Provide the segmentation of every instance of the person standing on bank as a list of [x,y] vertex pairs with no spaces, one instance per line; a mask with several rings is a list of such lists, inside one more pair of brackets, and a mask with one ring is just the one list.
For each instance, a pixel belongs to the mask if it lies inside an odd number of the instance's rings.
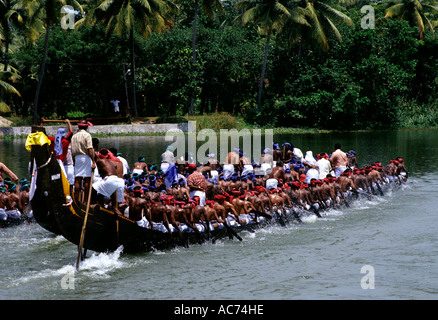
[[81,195],[82,187],[84,188],[84,197],[82,201],[86,201],[88,198],[89,188],[92,170],[96,168],[94,151],[91,134],[87,131],[88,127],[93,125],[85,120],[78,121],[78,129],[80,130],[73,135],[71,143],[75,169],[75,174],[74,195],[77,200],[81,201]]

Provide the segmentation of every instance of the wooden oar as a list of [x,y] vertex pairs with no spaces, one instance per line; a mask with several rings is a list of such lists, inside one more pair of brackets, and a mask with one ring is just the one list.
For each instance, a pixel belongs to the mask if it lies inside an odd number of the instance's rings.
[[78,253],[76,265],[76,270],[79,270],[79,263],[84,243],[86,227],[89,211],[91,199],[92,189],[93,180],[94,176],[94,170],[92,170],[90,182],[88,198],[87,203],[86,212],[83,223],[80,240],[78,247]]
[[[65,120],[48,120],[44,119],[43,122],[56,123],[65,122]],[[71,123],[76,123],[80,121],[81,120],[70,120]]]

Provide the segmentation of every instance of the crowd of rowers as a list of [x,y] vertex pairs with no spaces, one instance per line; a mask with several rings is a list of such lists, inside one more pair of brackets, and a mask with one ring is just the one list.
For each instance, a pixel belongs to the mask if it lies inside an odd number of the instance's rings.
[[[227,224],[227,222],[248,223],[248,219],[271,218],[276,213],[285,214],[286,207],[292,215],[300,221],[298,211],[305,210],[319,215],[319,211],[331,207],[336,208],[343,201],[347,206],[349,198],[360,193],[370,196],[377,193],[383,194],[382,185],[394,181],[402,182],[407,179],[407,171],[402,158],[393,159],[385,166],[377,162],[359,169],[354,151],[343,152],[339,144],[335,144],[335,149],[331,154],[321,153],[314,157],[311,151],[307,151],[305,157],[299,149],[288,143],[282,145],[283,149],[275,142],[272,149],[266,148],[261,155],[260,162],[251,162],[242,151],[237,148],[229,153],[224,164],[219,163],[214,154],[207,155],[208,161],[203,164],[196,164],[188,154],[185,158],[175,158],[172,146],[168,146],[162,155],[160,164],[147,165],[143,156],[130,167],[127,162],[115,148],[96,148],[96,158],[97,174],[94,179],[92,197],[98,203],[105,205],[137,222],[139,226],[150,228],[157,224],[164,225],[170,233],[172,229],[180,231],[180,225],[192,225],[197,221],[213,221]],[[93,138],[94,145],[98,144],[98,140]]]
[[[190,225],[190,221],[201,220],[225,222],[230,215],[238,223],[248,219],[248,214],[256,212],[266,217],[277,209],[281,211],[288,207],[294,214],[299,210],[311,210],[317,214],[320,210],[346,202],[351,194],[362,192],[368,195],[382,193],[381,185],[393,180],[407,179],[407,172],[402,158],[393,159],[385,166],[377,162],[359,169],[354,150],[344,153],[338,143],[331,154],[321,153],[314,157],[311,151],[307,151],[305,157],[301,150],[286,142],[280,147],[278,143],[273,143],[272,149],[267,147],[261,155],[259,162],[251,162],[242,151],[236,148],[228,154],[226,161],[222,164],[216,159],[214,154],[207,155],[208,161],[203,164],[196,164],[188,154],[185,158],[175,158],[172,146],[168,146],[162,155],[160,164],[147,165],[143,156],[130,167],[128,163],[115,148],[100,148],[98,139],[89,137],[93,143],[86,152],[92,160],[93,177],[91,183],[91,203],[108,207],[120,214],[124,214],[141,226],[150,228],[156,223],[177,225],[182,222]],[[0,178],[0,221],[13,217],[31,216],[31,212],[26,212],[29,201],[29,185],[26,179],[18,180],[17,176],[2,163]],[[65,135],[65,130],[59,129],[56,137],[47,137],[52,141],[51,150],[56,156],[70,184],[74,196],[78,201],[87,202],[89,189],[85,179],[81,180],[77,168],[78,157],[72,157],[72,145],[78,142],[72,141],[73,131],[70,122],[65,120],[69,127],[69,133]],[[79,132],[85,133],[88,123],[78,123]],[[3,173],[10,177],[3,180]]]
[[32,212],[30,211],[28,206],[29,202],[29,191],[30,187],[27,179],[19,179],[16,174],[9,169],[5,164],[0,162],[0,228],[12,224],[17,224],[24,221],[28,222],[32,217]]

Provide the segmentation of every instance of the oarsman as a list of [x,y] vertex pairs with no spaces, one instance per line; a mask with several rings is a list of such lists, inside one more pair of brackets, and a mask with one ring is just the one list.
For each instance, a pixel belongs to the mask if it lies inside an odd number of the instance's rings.
[[273,158],[273,161],[280,161],[282,158],[282,152],[279,146],[279,143],[275,143],[274,141],[273,146],[272,154]]
[[348,160],[347,156],[341,149],[341,145],[337,142],[334,147],[335,149],[330,158],[330,161],[336,177],[337,178],[341,175],[343,171],[347,169],[348,164]]
[[128,208],[129,214],[129,219],[136,221],[137,225],[141,227],[147,228],[151,228],[151,224],[146,217],[148,208],[148,202],[143,196],[144,192],[142,186],[135,186],[132,191],[132,196],[127,197],[127,202],[129,209]]
[[290,144],[290,150],[292,150],[293,155],[293,159],[299,164],[303,162],[304,158],[302,151],[298,148],[297,148],[292,144]]
[[124,169],[123,168],[123,164],[120,159],[119,159],[110,151],[108,149],[102,148],[96,155],[96,160],[97,158],[106,159],[110,161],[110,162],[114,167],[116,171],[119,178],[123,178],[124,174],[123,173]]
[[315,168],[311,167],[306,173],[306,177],[304,182],[307,184],[310,184],[311,180],[314,179],[319,179],[319,171]]
[[254,169],[250,161],[245,155],[245,153],[241,152],[239,152],[239,157],[241,171],[241,175],[246,175],[254,173]]
[[331,164],[329,160],[328,161],[328,157],[327,153],[321,153],[317,155],[317,157],[318,159],[316,164],[318,168],[319,174],[319,179],[323,179],[327,177],[327,176],[332,170]]
[[240,163],[240,159],[239,155],[240,149],[238,148],[234,148],[234,150],[228,153],[227,156],[226,161],[223,167],[223,175],[225,180],[228,180],[235,171],[237,169],[238,169]]
[[[123,166],[123,175],[128,174],[130,170],[130,168],[128,162],[116,148],[112,147],[107,149],[122,162]],[[146,169],[147,171],[147,166]]]
[[356,152],[353,150],[349,150],[347,154],[348,160],[348,167],[350,167],[352,169],[359,167],[356,156]]
[[204,176],[200,173],[196,171],[196,164],[189,164],[186,168],[187,171],[188,169],[189,175],[187,180],[187,184],[190,190],[190,196],[193,200],[194,197],[199,197],[200,200],[199,203],[200,206],[204,206],[206,198],[205,194],[206,186],[206,180]]
[[317,161],[314,157],[313,154],[313,152],[309,150],[310,151],[307,151],[305,156],[304,161],[307,165],[308,166],[312,167],[316,167]]
[[7,196],[7,200],[5,204],[6,213],[10,219],[16,220],[21,218],[20,207],[20,203],[19,186],[14,183],[8,178],[6,179],[5,180],[5,187],[6,185],[5,195]]
[[281,161],[277,161],[276,166],[272,170],[267,181],[266,182],[266,189],[269,191],[273,189],[276,189],[279,181],[281,180],[281,182],[285,181],[284,171],[283,164]]
[[281,160],[283,162],[284,168],[285,169],[290,169],[290,164],[293,160],[294,156],[293,153],[293,149],[292,145],[288,142],[282,143],[283,149]]
[[270,148],[266,148],[263,151],[262,155],[261,153],[261,169],[264,174],[268,174],[269,173],[273,166],[273,158],[272,151]]
[[25,217],[31,218],[32,216],[31,210],[28,210],[29,202],[30,201],[29,188],[30,188],[26,181],[22,181],[21,186],[19,190],[19,198],[20,196],[19,203],[19,207],[22,213],[23,213],[27,216]]
[[104,206],[106,201],[110,199],[112,204],[112,208],[116,213],[121,215],[119,208],[119,203],[122,203],[124,200],[124,189],[125,183],[123,179],[118,177],[118,173],[115,167],[107,157],[101,155],[96,158],[96,164],[102,179],[93,183],[93,199],[99,203],[100,205]]
[[[79,131],[74,134],[71,141],[72,149],[72,154],[75,165],[75,174],[74,195],[78,201],[85,201],[88,199],[89,187],[91,179],[91,173],[96,167],[94,153],[93,143],[91,135],[87,132],[88,128],[92,124],[85,120],[80,120],[78,124]],[[84,198],[81,197],[82,188],[84,188]]]
[[136,173],[141,174],[144,172],[148,173],[149,175],[149,172],[147,164],[145,161],[145,158],[142,156],[138,158],[137,162],[134,163],[132,173]]
[[8,200],[9,202],[8,197],[5,192],[6,192],[7,187],[3,185],[1,185],[0,188],[0,228],[3,227],[3,223],[8,220],[8,216],[5,209],[6,205],[6,203]]
[[408,177],[408,172],[404,164],[404,159],[400,157],[396,158],[396,159],[394,163],[397,165],[396,174],[396,175],[400,177],[401,176],[404,181],[406,181]]
[[4,163],[0,162],[0,185],[4,185],[4,175],[5,175],[11,178],[13,182],[17,183],[18,182],[18,178]]
[[211,153],[207,155],[208,159],[207,163],[204,165],[210,169],[208,170],[210,179],[212,179],[217,183],[219,175],[219,173],[217,169],[223,170],[223,168],[219,161],[215,158],[215,154],[213,153]]

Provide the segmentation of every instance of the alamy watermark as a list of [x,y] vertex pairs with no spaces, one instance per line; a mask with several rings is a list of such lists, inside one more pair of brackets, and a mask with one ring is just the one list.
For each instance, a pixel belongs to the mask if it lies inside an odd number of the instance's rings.
[[[79,12],[69,5],[64,5],[61,9],[61,14],[64,14],[61,18],[61,26],[63,30],[71,29],[75,29],[75,16],[79,14]],[[361,20],[361,27],[364,29],[375,29],[375,11],[373,6],[369,5],[364,5],[361,9],[361,14],[365,14]]]
[[369,5],[364,5],[361,9],[361,13],[366,14],[366,15],[362,17],[361,22],[361,27],[364,29],[374,29],[375,27],[375,11],[373,6]]
[[61,14],[64,14],[61,18],[61,28],[65,30],[70,29],[74,29],[75,27],[75,16],[80,13],[71,6],[70,5],[66,5],[61,8]]
[[361,288],[365,290],[370,289],[375,289],[375,271],[373,266],[369,265],[365,265],[360,269],[361,274],[365,274],[361,279]]
[[[167,130],[165,137],[165,142],[173,142],[169,145],[173,147],[176,159],[185,158],[186,153],[192,157],[193,162],[205,163],[208,159],[206,154],[214,154],[221,164],[226,162],[229,151],[233,151],[237,149],[249,159],[258,162],[262,153],[265,148],[272,148],[273,142],[273,129],[251,129],[253,130],[245,129],[238,130],[236,129],[222,129],[218,132],[211,129],[203,129],[195,133],[196,125],[196,121],[189,121],[187,136],[181,129]],[[198,147],[198,142],[205,142]],[[263,137],[264,143],[261,142]]]
[[73,269],[72,271],[70,271],[62,277],[61,282],[61,288],[65,290],[74,290],[75,288],[75,273]]

